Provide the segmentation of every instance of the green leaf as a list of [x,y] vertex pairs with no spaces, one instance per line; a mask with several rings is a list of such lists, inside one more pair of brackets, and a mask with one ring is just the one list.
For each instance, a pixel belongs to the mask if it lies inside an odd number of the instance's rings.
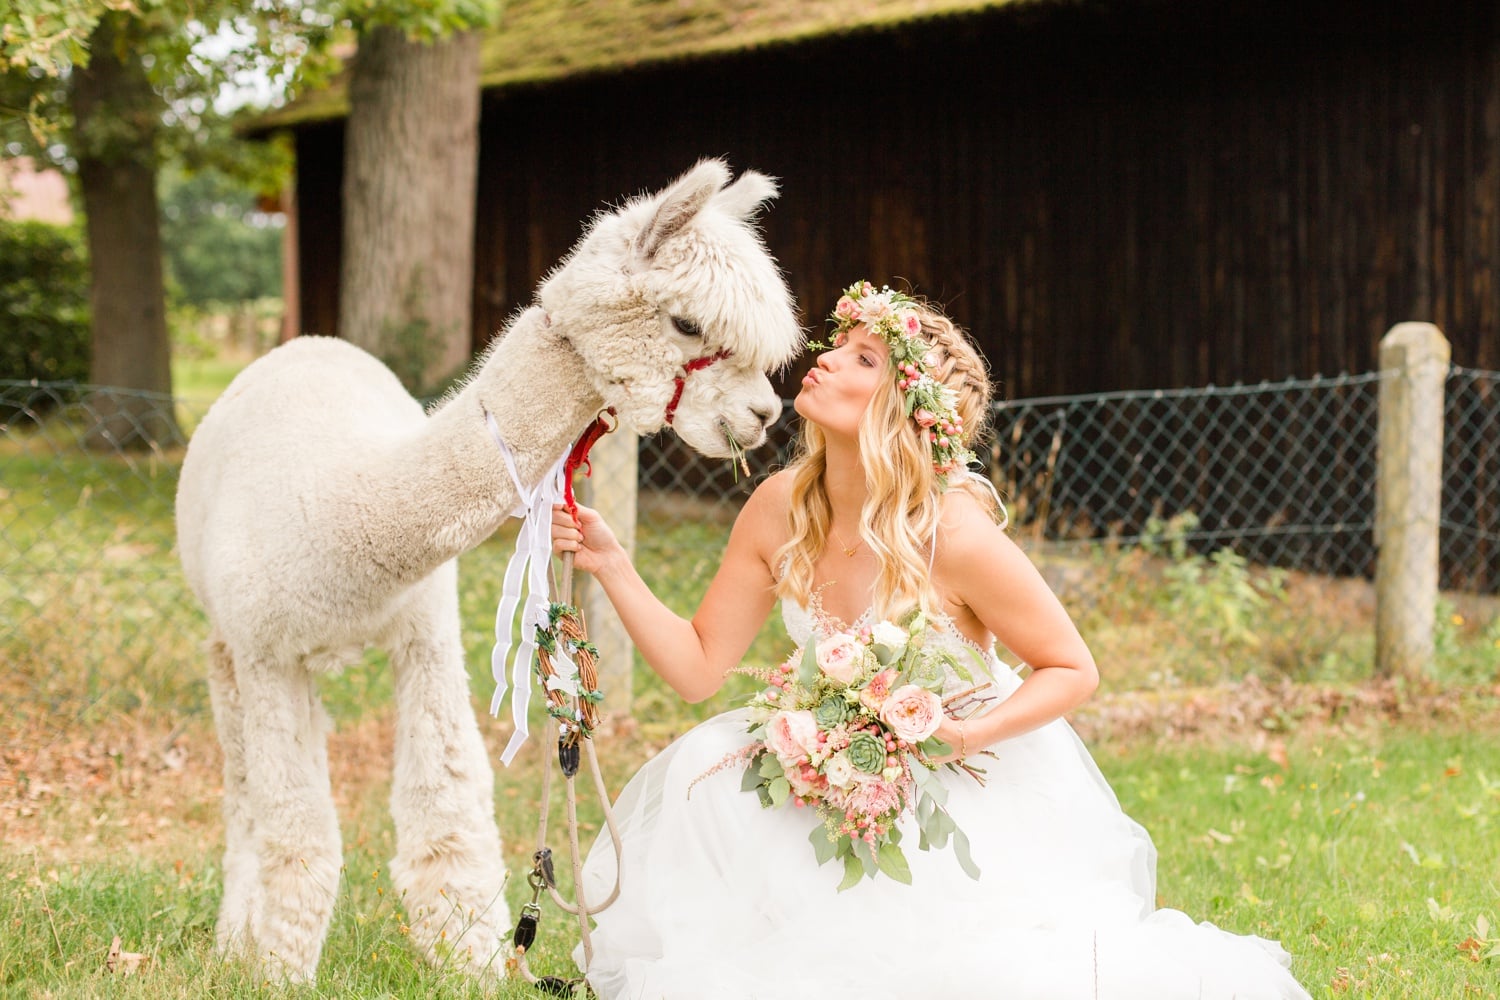
[[961,867],[969,877],[976,880],[980,878],[980,870],[971,857],[970,845],[967,836],[955,826],[952,831],[954,852]]
[[937,775],[921,766],[914,766],[910,769],[919,793],[930,796],[934,803],[940,806],[946,804],[948,797],[948,788]]
[[877,855],[877,862],[880,871],[896,881],[908,885],[912,883],[912,877],[908,862],[900,848],[892,843],[886,843],[881,846]]
[[925,827],[936,808],[936,803],[929,794],[919,794],[916,806],[916,817],[919,829]]
[[811,687],[815,682],[819,673],[815,645],[810,639],[805,646],[799,672],[799,682],[805,686]]
[[760,758],[757,770],[762,778],[773,779],[784,775],[784,769],[778,758],[773,753],[764,753]]
[[741,790],[746,792],[753,791],[764,784],[765,780],[756,767],[751,766],[746,768],[742,776],[741,786]]
[[812,830],[808,839],[812,844],[817,862],[821,866],[834,858],[838,852],[838,844],[830,838],[827,828],[820,825]]
[[791,790],[788,780],[784,776],[775,778],[771,781],[768,787],[768,792],[773,806],[780,806],[789,798]]
[[844,855],[844,862],[845,874],[837,889],[840,893],[857,885],[864,876],[864,866],[858,858],[852,854]]
[[934,736],[918,744],[918,749],[924,754],[930,757],[942,756],[952,753],[954,749],[951,745]]

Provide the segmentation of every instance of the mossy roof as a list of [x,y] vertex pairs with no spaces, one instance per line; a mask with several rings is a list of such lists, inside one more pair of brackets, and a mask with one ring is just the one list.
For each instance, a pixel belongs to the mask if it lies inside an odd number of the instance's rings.
[[[902,24],[1016,4],[1024,0],[734,0],[506,0],[497,25],[487,33],[482,45],[481,82],[485,89],[531,84],[596,73],[626,71],[632,68],[678,60],[721,56],[758,48],[790,44],[822,36],[895,27]],[[286,106],[257,117],[246,131],[259,132],[344,117],[349,109],[342,74],[327,87],[302,95]]]

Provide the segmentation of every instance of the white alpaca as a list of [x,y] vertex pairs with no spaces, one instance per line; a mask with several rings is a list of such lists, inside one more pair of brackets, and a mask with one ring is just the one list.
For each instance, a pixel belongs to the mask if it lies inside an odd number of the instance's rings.
[[455,558],[490,535],[518,502],[517,491],[486,421],[492,414],[529,489],[606,405],[639,434],[659,430],[686,362],[728,351],[731,355],[689,375],[672,425],[688,445],[713,458],[762,443],[781,406],[766,374],[793,358],[803,342],[782,276],[753,229],[753,215],[777,190],[765,176],[747,171],[734,184],[721,161],[703,161],[664,191],[596,218],[574,250],[539,286],[537,304],[516,315],[459,389],[428,415],[383,364],[344,341],[299,337],[252,364],[234,380],[198,427],[183,462],[176,511],[182,566],[211,623],[209,686],[224,758],[225,884],[217,930],[220,950],[244,950],[268,972],[301,980],[315,973],[338,887],[342,853],[326,758],[327,718],[315,690],[315,675],[339,669],[373,644],[388,649],[396,680],[397,724],[392,801],[398,848],[390,869],[419,947],[434,962],[449,954],[477,976],[497,975],[510,917],[501,893],[505,873],[493,807],[493,774],[472,709],[461,647]]

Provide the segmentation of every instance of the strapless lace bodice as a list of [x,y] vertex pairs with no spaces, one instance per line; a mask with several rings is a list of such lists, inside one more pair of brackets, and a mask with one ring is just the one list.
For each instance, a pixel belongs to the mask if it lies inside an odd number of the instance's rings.
[[[959,631],[946,617],[933,619],[925,642],[952,653],[971,675],[972,680],[967,680],[949,667],[942,692],[944,697],[966,690],[985,681],[992,681],[1001,697],[1008,696],[1021,681],[1013,670],[998,659],[993,649],[983,650]],[[851,624],[825,613],[815,595],[811,608],[788,599],[781,601],[781,611],[784,625],[790,639],[800,647],[813,637],[820,639],[837,631],[853,631],[872,623],[873,609],[869,609]]]

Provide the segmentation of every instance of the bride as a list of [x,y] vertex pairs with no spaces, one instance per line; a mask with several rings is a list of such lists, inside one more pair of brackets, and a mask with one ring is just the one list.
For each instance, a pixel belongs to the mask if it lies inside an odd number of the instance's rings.
[[[624,841],[620,899],[598,917],[589,982],[607,1000],[790,1000],[794,998],[986,998],[1024,1000],[1295,1000],[1309,997],[1288,972],[1289,956],[1275,941],[1233,934],[1155,904],[1155,852],[1147,833],[1127,816],[1064,716],[1088,698],[1099,683],[1094,659],[1063,607],[1003,528],[1003,512],[987,481],[967,470],[989,409],[991,389],[984,363],[962,331],[931,305],[863,282],[849,288],[834,310],[831,343],[804,379],[794,405],[804,422],[799,457],[754,490],[735,523],[720,567],[692,621],[679,617],[652,594],[599,514],[580,506],[578,520],[554,509],[552,545],[599,581],[647,663],[684,699],[699,702],[718,691],[778,601],[791,639],[800,644],[921,609],[934,624],[928,639],[984,665],[985,677],[949,678],[950,691],[989,681],[987,711],[942,720],[935,735],[963,758],[983,751],[984,784],[944,767],[948,812],[968,837],[979,878],[966,874],[952,850],[908,851],[910,885],[877,875],[839,893],[840,866],[819,867],[808,839],[819,822],[812,809],[764,808],[733,768],[703,776],[752,741],[743,709],[719,716],[693,729],[642,768],[615,805]],[[584,874],[591,898],[599,898],[615,880],[614,855],[606,837],[591,852]],[[997,640],[1030,669],[1024,678],[994,655]]]

